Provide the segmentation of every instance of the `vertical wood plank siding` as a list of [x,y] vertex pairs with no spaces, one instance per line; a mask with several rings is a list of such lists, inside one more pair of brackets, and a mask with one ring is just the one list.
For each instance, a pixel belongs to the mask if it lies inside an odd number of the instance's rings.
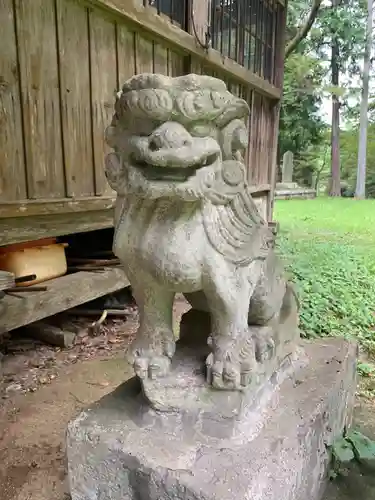
[[[249,121],[249,146],[246,156],[249,182],[253,185],[266,185],[272,183],[273,170],[272,166],[275,137],[275,114],[272,102],[251,90],[250,86],[235,80],[193,56],[136,28],[118,16],[98,7],[92,7],[80,0],[0,0],[0,23],[3,29],[0,51],[0,203],[17,203],[35,200],[92,198],[112,195],[103,172],[104,157],[108,150],[104,140],[104,129],[110,123],[116,93],[125,81],[136,73],[155,72],[172,76],[177,76],[190,72],[215,76],[225,80],[230,90],[247,101],[251,111]],[[202,43],[213,13],[211,0],[193,0],[193,11],[196,30]],[[259,68],[259,72],[266,78],[279,84],[282,76],[282,62],[280,58],[275,60],[270,74]],[[267,44],[274,47],[280,35],[275,29],[267,30],[261,50],[267,51]],[[272,20],[275,25],[283,21],[283,11],[280,7]],[[263,15],[271,19],[267,9],[274,0],[263,0]],[[191,19],[185,19],[185,29],[193,34]],[[239,38],[236,43],[240,49],[246,39]],[[246,42],[251,47],[250,37]]]

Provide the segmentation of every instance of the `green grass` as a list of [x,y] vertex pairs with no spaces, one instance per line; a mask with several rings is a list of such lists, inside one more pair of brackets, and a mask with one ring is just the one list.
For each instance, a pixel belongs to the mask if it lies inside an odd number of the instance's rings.
[[340,199],[318,198],[314,200],[289,200],[276,202],[274,217],[280,223],[279,248],[291,278],[296,284],[301,300],[301,328],[305,336],[343,335],[356,337],[368,353],[375,355],[375,200],[358,201],[351,199]]
[[300,237],[304,239],[309,238],[316,240],[321,240],[351,244],[362,253],[375,255],[375,199],[362,201],[346,198],[326,198],[320,197],[313,200],[294,200],[276,201],[275,206],[274,218],[280,222],[283,230],[288,231],[296,238]]

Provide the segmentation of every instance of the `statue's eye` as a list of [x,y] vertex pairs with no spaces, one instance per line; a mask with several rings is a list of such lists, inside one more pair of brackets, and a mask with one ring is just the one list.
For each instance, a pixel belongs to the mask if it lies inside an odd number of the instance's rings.
[[212,125],[204,123],[197,123],[190,128],[189,132],[190,132],[192,136],[199,137],[212,137],[216,138],[217,134],[217,132],[216,128]]

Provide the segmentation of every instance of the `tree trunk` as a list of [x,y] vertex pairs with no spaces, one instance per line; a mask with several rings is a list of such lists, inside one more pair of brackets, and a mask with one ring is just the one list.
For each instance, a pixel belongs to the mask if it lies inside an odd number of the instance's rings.
[[358,152],[357,175],[355,197],[361,199],[365,198],[366,166],[367,142],[368,110],[370,62],[372,45],[372,8],[373,0],[368,0],[368,14],[367,21],[366,42],[364,54],[363,80],[361,100],[359,135]]
[[322,0],[314,0],[311,9],[307,18],[303,25],[299,28],[296,34],[291,41],[287,44],[284,56],[286,60],[296,49],[300,42],[306,38],[312,27],[316,18],[318,13],[321,6]]
[[[331,139],[331,175],[329,187],[329,196],[341,196],[340,165],[340,104],[338,94],[332,94],[332,116]],[[334,32],[332,36],[331,59],[331,81],[333,87],[339,87],[339,45],[336,34]],[[332,0],[332,9],[335,9],[339,4],[341,0]]]

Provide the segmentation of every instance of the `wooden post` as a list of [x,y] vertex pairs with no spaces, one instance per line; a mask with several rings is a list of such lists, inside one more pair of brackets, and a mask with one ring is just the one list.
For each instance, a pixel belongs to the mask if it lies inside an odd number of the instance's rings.
[[[272,126],[269,133],[272,134],[272,157],[269,168],[269,183],[271,187],[268,198],[268,207],[267,214],[269,222],[273,220],[274,194],[276,183],[276,173],[278,154],[278,146],[279,124],[281,104],[281,98],[273,108]],[[275,40],[275,51],[278,47],[275,59],[274,85],[282,90],[283,85],[284,71],[285,37],[286,18],[287,8],[287,0],[285,6],[281,11],[280,16],[276,19],[278,27],[278,36]],[[281,5],[277,3],[277,8],[281,10]]]

